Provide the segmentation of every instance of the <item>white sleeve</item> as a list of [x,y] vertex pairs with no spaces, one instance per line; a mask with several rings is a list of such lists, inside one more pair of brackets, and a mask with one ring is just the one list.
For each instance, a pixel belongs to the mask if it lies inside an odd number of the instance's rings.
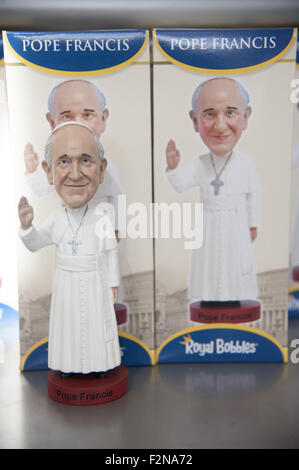
[[257,192],[252,192],[247,194],[248,219],[249,228],[258,227],[260,223],[260,192],[256,191]]
[[248,170],[249,182],[249,186],[247,196],[248,219],[249,227],[258,227],[260,223],[260,182],[256,167],[253,161],[250,159],[250,164]]
[[108,214],[102,213],[100,218],[96,224],[96,234],[100,241],[101,252],[103,252],[106,258],[106,263],[108,283],[108,287],[115,287],[119,285],[119,279],[118,256],[118,246],[113,227],[110,218]]
[[32,252],[38,251],[40,249],[46,246],[53,244],[52,237],[51,237],[53,229],[54,218],[55,217],[51,216],[44,222],[39,231],[32,225],[28,230],[19,229],[19,235],[22,241],[27,248]]
[[35,172],[31,173],[26,173],[25,176],[26,181],[31,190],[36,196],[41,197],[42,197],[52,192],[54,188],[55,187],[49,184],[45,173],[43,169],[42,168],[41,164],[39,164]]
[[199,182],[199,161],[198,157],[185,165],[180,165],[176,168],[172,170],[169,170],[165,172],[168,181],[174,190],[179,193],[182,193],[196,186],[198,186]]
[[118,257],[118,252],[116,247],[115,249],[106,251],[107,275],[108,273],[108,286],[111,287],[115,287],[119,286],[120,282],[119,278]]

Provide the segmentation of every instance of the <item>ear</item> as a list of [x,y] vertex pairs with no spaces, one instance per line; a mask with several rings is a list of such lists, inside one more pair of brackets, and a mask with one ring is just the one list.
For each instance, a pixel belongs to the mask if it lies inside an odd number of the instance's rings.
[[46,118],[48,121],[52,130],[55,128],[55,124],[54,121],[51,116],[50,112],[47,112],[46,114]]
[[192,109],[189,113],[189,115],[193,123],[193,124],[195,131],[195,132],[199,132],[199,123],[197,118],[193,110]]
[[106,108],[105,108],[102,113],[101,124],[101,133],[103,133],[105,131],[106,127],[106,123],[109,116],[109,110]]
[[49,184],[52,185],[53,185],[53,174],[52,169],[50,169],[45,159],[44,161],[43,159],[42,163],[42,167],[46,174],[48,181]]
[[104,177],[104,173],[107,166],[107,161],[104,157],[102,160],[101,158],[100,167],[100,185],[103,181]]
[[252,112],[252,108],[249,106],[248,106],[245,111],[244,115],[244,119],[243,130],[245,130],[246,129],[248,124],[248,120]]

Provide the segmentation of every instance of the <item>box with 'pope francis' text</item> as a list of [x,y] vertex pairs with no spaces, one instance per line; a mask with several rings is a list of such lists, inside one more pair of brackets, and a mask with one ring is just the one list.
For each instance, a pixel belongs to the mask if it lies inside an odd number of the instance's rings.
[[287,362],[289,226],[290,202],[288,188],[291,182],[291,141],[292,121],[291,82],[295,73],[296,30],[286,28],[281,29],[195,30],[178,30],[158,29],[154,31],[154,194],[156,206],[155,216],[157,233],[155,249],[156,329],[156,362]]
[[[147,210],[152,200],[151,155],[150,80],[148,30],[107,30],[106,31],[4,32],[4,45],[12,153],[15,164],[16,195],[14,209],[16,215],[19,200],[19,216],[15,230],[19,230],[17,245],[21,360],[21,370],[46,369],[50,355],[52,368],[63,371],[84,372],[112,369],[118,362],[119,354],[124,365],[152,365],[154,360],[153,239],[136,237],[134,222],[136,204]],[[94,219],[109,220],[113,230],[103,236],[98,245],[101,233],[98,224],[91,228]],[[94,356],[102,357],[102,365],[93,366]],[[54,348],[61,356],[60,360],[55,357]],[[49,220],[54,210],[58,215]],[[118,335],[120,348],[117,352]]]

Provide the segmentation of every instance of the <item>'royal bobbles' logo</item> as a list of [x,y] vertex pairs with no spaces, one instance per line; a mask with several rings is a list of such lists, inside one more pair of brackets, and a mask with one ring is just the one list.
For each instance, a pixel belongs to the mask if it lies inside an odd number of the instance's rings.
[[241,73],[261,68],[280,59],[290,48],[296,36],[296,30],[291,28],[276,29],[208,30],[155,30],[153,34],[155,42],[159,50],[169,61],[178,66],[196,72],[216,74],[231,73]]
[[84,76],[105,74],[122,68],[136,60],[144,50],[148,42],[148,30],[106,30],[105,31],[57,32],[3,32],[4,38],[9,48],[18,59],[25,64],[40,71],[57,75]]
[[174,362],[287,362],[287,352],[276,339],[265,333],[250,327],[220,324],[215,327],[211,325],[200,327],[189,328],[181,331],[164,341],[157,351],[157,362],[161,363]]
[[195,341],[190,334],[188,336],[184,336],[184,340],[179,343],[185,345],[185,355],[197,355],[203,357],[209,354],[213,355],[214,354],[218,355],[227,354],[254,354],[258,346],[258,343],[252,343],[248,341],[242,340],[243,341],[235,340],[226,341],[222,338],[216,338],[206,343]]

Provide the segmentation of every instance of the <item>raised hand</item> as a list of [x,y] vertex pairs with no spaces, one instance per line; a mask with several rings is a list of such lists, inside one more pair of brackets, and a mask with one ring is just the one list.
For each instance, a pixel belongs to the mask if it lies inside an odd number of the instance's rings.
[[18,206],[18,210],[19,218],[21,223],[21,227],[24,231],[31,227],[34,216],[33,208],[29,204],[27,199],[23,196],[20,200]]
[[178,165],[180,160],[180,153],[176,146],[175,142],[171,139],[168,143],[166,148],[166,152],[167,168],[169,170],[175,169]]
[[118,287],[112,287],[113,301],[115,303],[117,302],[118,294]]
[[254,242],[257,237],[257,227],[252,227],[251,226],[250,231],[251,242]]
[[34,173],[37,169],[39,162],[39,158],[37,154],[34,150],[34,148],[32,144],[28,142],[25,147],[24,150],[24,159],[25,163],[26,173]]

